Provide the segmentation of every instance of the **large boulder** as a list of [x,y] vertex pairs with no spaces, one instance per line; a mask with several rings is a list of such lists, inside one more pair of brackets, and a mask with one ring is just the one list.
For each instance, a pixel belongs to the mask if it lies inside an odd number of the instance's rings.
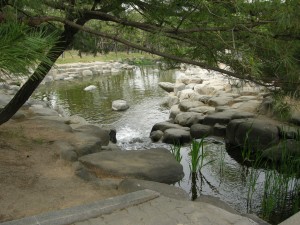
[[74,145],[74,151],[77,153],[78,157],[85,155],[90,154],[101,151],[102,149],[101,147],[102,141],[100,138],[93,136],[87,133],[77,132],[79,133],[74,133],[74,137],[70,143],[73,147]]
[[215,112],[215,107],[213,107],[204,105],[202,106],[201,106],[193,108],[188,109],[188,112],[194,112],[206,114],[210,114],[214,112]]
[[164,90],[168,92],[173,92],[174,90],[174,86],[175,84],[174,83],[166,82],[159,82],[158,85]]
[[112,109],[116,111],[124,111],[128,109],[129,107],[129,106],[127,102],[128,101],[122,100],[116,100],[112,102]]
[[174,88],[174,92],[176,96],[180,91],[184,90],[186,85],[182,83],[175,83]]
[[173,107],[171,106],[175,105],[179,103],[179,100],[177,96],[173,95],[169,95],[167,98],[167,103],[168,107]]
[[173,128],[165,130],[164,135],[162,141],[162,142],[170,144],[180,144],[189,143],[191,140],[190,131],[185,130],[181,129],[176,129]]
[[177,114],[174,121],[177,125],[178,124],[182,126],[186,126],[189,127],[194,124],[200,123],[202,122],[204,117],[202,113],[190,112],[184,112]]
[[214,106],[214,107],[218,106],[222,106],[227,105],[231,103],[232,103],[233,99],[233,97],[227,96],[219,96],[217,97],[213,97],[209,99],[208,103],[210,106]]
[[238,120],[233,120],[227,125],[226,134],[226,140],[230,145],[242,147],[246,144],[254,151],[261,150],[261,151],[279,142],[279,130],[277,126],[268,122],[264,120],[254,119],[236,119]]
[[80,126],[73,130],[76,130],[74,131],[85,133],[90,135],[101,139],[101,146],[105,146],[109,144],[110,138],[108,130],[106,130],[94,125],[83,125],[81,126]]
[[148,181],[135,179],[124,179],[119,185],[118,189],[125,191],[126,193],[141,190],[147,189],[155,191],[167,197],[176,199],[181,200],[189,200],[189,195],[181,188],[166,184],[152,181]]
[[225,110],[225,111],[214,113],[206,116],[203,121],[203,124],[208,125],[213,125],[217,123],[222,124],[228,124],[231,120],[236,119],[249,118],[253,118],[255,115],[252,113],[234,110]]
[[123,151],[101,152],[81,157],[79,161],[98,176],[105,175],[107,176],[133,178],[146,180],[153,181],[170,184],[174,183],[182,179],[183,175],[183,168],[181,164],[177,162],[173,156],[168,150],[164,149],[151,149],[147,150],[133,150]]
[[181,111],[185,111],[185,112],[189,110],[191,108],[197,108],[195,107],[205,106],[203,105],[205,104],[200,101],[193,101],[187,100],[183,100],[179,103],[179,107]]
[[170,113],[169,118],[174,119],[175,119],[176,115],[177,115],[182,112],[180,111],[182,110],[180,110],[178,105],[173,105],[170,109]]
[[176,124],[169,122],[165,121],[167,122],[164,122],[156,123],[152,128],[151,132],[158,130],[160,130],[164,132],[166,130],[172,128],[178,129],[182,129],[187,131],[191,130],[187,127],[183,127],[177,124]]
[[195,124],[191,126],[190,131],[191,137],[197,139],[209,136],[210,135],[213,133],[213,128],[211,126],[200,124]]

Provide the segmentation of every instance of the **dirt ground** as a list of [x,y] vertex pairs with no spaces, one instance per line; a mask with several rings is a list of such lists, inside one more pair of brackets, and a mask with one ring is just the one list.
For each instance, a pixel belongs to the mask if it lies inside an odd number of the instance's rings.
[[33,120],[29,122],[27,121],[19,122],[10,121],[0,126],[0,222],[16,219],[49,211],[73,206],[121,194],[121,192],[115,189],[104,187],[100,187],[87,182],[75,176],[71,165],[59,159],[51,143],[57,136],[64,135],[63,133],[58,134],[54,131],[46,129],[37,129]]

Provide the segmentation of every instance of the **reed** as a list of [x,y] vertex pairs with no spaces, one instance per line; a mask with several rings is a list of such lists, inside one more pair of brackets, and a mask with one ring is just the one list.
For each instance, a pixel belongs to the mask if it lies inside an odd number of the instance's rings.
[[174,157],[175,157],[176,161],[178,161],[180,163],[182,159],[182,157],[180,153],[181,151],[181,145],[179,144],[173,144],[173,146],[171,146],[171,152]]
[[190,169],[192,173],[196,173],[197,171],[201,171],[202,168],[207,165],[212,163],[212,162],[216,160],[214,159],[207,162],[204,162],[208,155],[208,153],[204,151],[204,138],[201,138],[199,142],[194,139],[192,141],[190,154],[191,158],[190,163]]

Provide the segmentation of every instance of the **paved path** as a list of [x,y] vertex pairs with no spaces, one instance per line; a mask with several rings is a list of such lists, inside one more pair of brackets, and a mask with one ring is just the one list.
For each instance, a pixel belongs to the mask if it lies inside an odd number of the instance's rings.
[[234,214],[206,203],[200,202],[195,202],[173,199],[162,196],[157,192],[146,189],[99,201],[88,204],[46,213],[17,220],[0,223],[0,225],[103,225],[189,225],[238,225],[252,225],[259,224],[248,218]]
[[182,201],[160,196],[160,197],[153,199],[142,204],[137,205],[125,208],[126,209],[119,210],[107,215],[104,215],[84,221],[75,223],[72,225],[225,225],[229,224],[240,225],[255,225],[257,223],[248,218],[233,214],[219,208],[213,206],[206,203],[186,201]]

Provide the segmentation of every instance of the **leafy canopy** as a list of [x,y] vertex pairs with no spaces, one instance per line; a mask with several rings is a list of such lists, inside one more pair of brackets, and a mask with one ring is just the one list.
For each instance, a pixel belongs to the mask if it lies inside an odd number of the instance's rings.
[[[300,46],[300,2],[296,0],[272,0],[268,1],[262,0],[188,0],[125,0],[121,1],[113,0],[70,0],[66,1],[58,0],[32,0],[6,0],[1,2],[1,13],[6,17],[3,8],[12,7],[18,16],[18,23],[36,28],[34,34],[41,38],[36,41],[29,38],[32,33],[27,31],[25,36],[29,39],[24,44],[33,46],[29,55],[34,55],[33,52],[45,52],[35,47],[42,46],[44,38],[51,46],[53,39],[46,35],[40,27],[52,27],[59,31],[71,28],[81,30],[74,38],[73,47],[84,51],[99,52],[105,51],[105,45],[98,46],[98,39],[105,39],[164,57],[174,63],[188,63],[224,73],[230,77],[234,77],[252,81],[271,88],[278,87],[286,93],[291,92],[299,92]],[[5,67],[1,64],[1,69],[16,72]],[[20,64],[20,68],[29,63],[29,59],[25,64]],[[6,22],[1,22],[4,30]],[[41,44],[34,45],[33,41],[39,44],[39,40]],[[41,48],[47,50],[50,46]],[[44,60],[40,54],[38,58]],[[227,66],[221,68],[222,64]]]

